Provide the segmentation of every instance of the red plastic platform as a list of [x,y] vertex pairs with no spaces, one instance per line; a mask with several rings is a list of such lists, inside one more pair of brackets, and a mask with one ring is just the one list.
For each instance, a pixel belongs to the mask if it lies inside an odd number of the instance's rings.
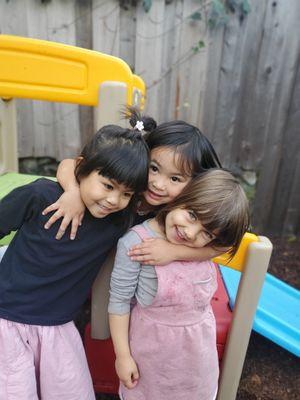
[[[115,357],[111,339],[103,340],[96,340],[91,338],[91,329],[90,324],[87,324],[85,332],[85,349],[90,370],[94,386],[96,392],[110,393],[117,394],[118,392],[119,382],[114,367]],[[217,346],[219,361],[221,361],[227,336],[227,334],[232,318],[232,313],[229,307],[229,301],[225,287],[218,266],[217,268],[218,288],[212,300],[212,307],[215,315],[217,326]]]

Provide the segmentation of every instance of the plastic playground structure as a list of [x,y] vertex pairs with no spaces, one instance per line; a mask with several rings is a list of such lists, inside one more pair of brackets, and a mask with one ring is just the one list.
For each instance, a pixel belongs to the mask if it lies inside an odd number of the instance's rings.
[[[0,99],[0,129],[0,199],[15,187],[28,183],[37,177],[18,174],[16,116],[14,98],[23,98],[61,102],[69,102],[93,106],[95,110],[95,130],[109,122],[121,124],[119,114],[120,104],[143,106],[145,91],[145,85],[141,78],[133,74],[127,64],[118,58],[93,51],[51,42],[14,36],[0,35]],[[241,276],[233,314],[233,319],[228,333],[224,355],[222,361],[218,400],[235,400],[247,349],[253,321],[272,250],[272,243],[266,238],[247,233],[244,237],[237,254],[229,263],[226,255],[216,258],[216,262],[241,272]],[[111,262],[108,261],[101,269],[93,287],[92,296],[92,316],[91,327],[92,337],[96,339],[105,339],[109,335],[107,322],[106,309]]]

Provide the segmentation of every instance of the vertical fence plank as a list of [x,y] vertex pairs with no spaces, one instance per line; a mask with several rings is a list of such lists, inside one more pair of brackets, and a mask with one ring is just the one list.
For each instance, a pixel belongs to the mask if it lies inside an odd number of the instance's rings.
[[136,8],[129,5],[127,9],[120,9],[120,30],[119,41],[120,39],[119,48],[119,57],[125,61],[130,67],[134,72],[135,66],[135,42],[136,22],[136,17],[135,19],[136,12]]
[[[182,25],[180,41],[180,52],[179,81],[178,83],[180,92],[179,97],[179,117],[195,125],[199,123],[199,111],[200,103],[204,94],[204,89],[207,61],[207,49],[199,47],[199,42],[208,43],[207,36],[207,32],[205,20],[205,2],[192,2],[183,2],[182,21]],[[195,13],[202,15],[199,20],[194,19]]]
[[93,48],[98,51],[117,56],[119,56],[119,44],[120,40],[119,37],[120,33],[119,26],[119,17],[120,11],[119,2],[116,0],[109,1],[105,0],[93,0],[93,23],[92,27],[93,31]]
[[161,76],[157,81],[153,83],[149,90],[156,85],[160,85],[161,91],[161,96],[158,101],[160,107],[160,111],[159,115],[154,115],[155,118],[161,122],[163,122],[169,119],[177,119],[179,110],[178,108],[179,104],[177,80],[178,82],[178,63],[180,55],[179,47],[180,41],[180,34],[182,27],[182,8],[183,6],[181,1],[176,1],[165,5],[164,29],[162,36],[162,63]]
[[[242,66],[242,73],[240,83],[239,103],[238,114],[234,132],[233,162],[245,169],[251,169],[251,165],[259,159],[261,150],[264,146],[262,140],[261,129],[264,124],[267,117],[266,113],[265,94],[269,85],[259,87],[257,83],[262,47],[262,42],[266,32],[265,21],[268,2],[261,2],[255,1],[251,3],[251,11],[243,23],[245,25],[242,56],[239,61]],[[256,140],[252,139],[256,134]]]
[[[54,109],[54,104],[46,101],[38,101],[22,100],[23,105],[27,101],[32,103],[32,116],[33,124],[31,128],[34,140],[32,144],[33,148],[33,156],[40,157],[46,154],[51,157],[56,157],[58,150],[57,143],[59,142],[56,136],[59,131],[56,132]],[[26,4],[27,24],[28,36],[34,38],[48,40],[48,35],[47,4],[42,4],[41,2],[37,2],[33,0],[27,0]],[[22,132],[22,127],[19,128],[20,132]]]
[[[221,63],[219,69],[218,94],[217,100],[214,129],[212,133],[212,138],[224,166],[229,167],[233,165],[235,160],[232,159],[232,151],[235,141],[235,137],[234,133],[236,127],[241,96],[241,78],[244,65],[243,60],[243,53],[245,34],[245,24],[241,24],[235,13],[229,17],[229,21],[224,31]],[[215,79],[209,75],[208,80]],[[211,94],[207,93],[208,97]]]
[[142,77],[149,88],[147,94],[147,104],[146,102],[147,111],[150,115],[157,116],[161,115],[160,114],[161,85],[159,81],[162,71],[162,52],[163,48],[162,43],[162,37],[164,33],[164,20],[165,4],[164,0],[158,0],[153,2],[150,10],[147,14],[140,3],[137,8],[136,21],[136,48],[135,53],[136,57],[135,64],[135,72]]
[[[77,0],[75,3],[75,15],[76,45],[88,49],[92,49],[93,47],[92,28],[91,30],[92,22],[92,0]],[[81,146],[86,143],[89,139],[94,133],[93,114],[93,107],[85,106],[79,106],[79,128],[81,140]]]

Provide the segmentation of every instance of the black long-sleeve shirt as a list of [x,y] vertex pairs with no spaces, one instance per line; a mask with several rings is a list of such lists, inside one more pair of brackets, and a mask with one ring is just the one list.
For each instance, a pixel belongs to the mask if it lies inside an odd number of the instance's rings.
[[[85,300],[93,282],[101,266],[110,250],[125,231],[124,226],[115,223],[117,214],[113,214],[101,219],[95,218],[86,210],[82,225],[79,228],[75,241],[69,239],[69,228],[61,240],[56,240],[55,235],[61,221],[57,221],[49,230],[44,229],[44,225],[50,216],[42,216],[42,210],[57,199],[64,192],[58,183],[45,179],[40,179],[32,183],[15,189],[0,202],[0,238],[14,230],[18,230],[4,255],[0,265],[0,317],[6,319],[18,322],[35,325],[59,325],[72,320]],[[123,213],[118,213],[121,220]]]

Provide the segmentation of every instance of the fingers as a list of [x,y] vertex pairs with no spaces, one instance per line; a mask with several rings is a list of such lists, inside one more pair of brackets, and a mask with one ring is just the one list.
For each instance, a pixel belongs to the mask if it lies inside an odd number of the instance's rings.
[[131,247],[130,251],[139,250],[147,249],[149,247],[146,245],[150,242],[154,242],[155,240],[155,238],[146,238],[148,239],[143,239],[143,242],[139,244],[135,245]]
[[71,221],[71,220],[68,216],[64,216],[64,217],[55,237],[58,240],[60,240],[64,234],[67,228]]
[[132,257],[139,256],[143,256],[151,254],[149,253],[151,252],[147,249],[143,248],[139,249],[135,249],[135,250],[130,249],[127,254],[128,254],[128,256]]
[[59,204],[58,206],[57,202],[54,203],[47,207],[42,211],[42,215],[46,215],[50,212],[58,209],[59,208]]
[[72,221],[71,228],[70,239],[73,240],[75,239],[79,224],[79,217],[74,217]]
[[129,389],[133,388],[134,386],[132,381],[130,380],[132,379],[128,379],[128,380],[123,381],[124,386]]
[[137,385],[139,377],[139,375],[138,371],[137,371],[133,373],[132,382],[132,387],[135,387]]
[[135,371],[131,376],[131,377],[123,381],[123,385],[124,384],[126,388],[130,389],[134,388],[137,384],[138,383],[139,375],[138,371]]
[[57,210],[49,219],[44,226],[45,229],[49,229],[55,222],[63,216],[62,212],[59,210]]
[[128,254],[129,256],[144,255],[151,254],[152,248],[147,246],[146,244],[140,244],[142,245],[135,246],[130,249],[129,248]]
[[82,225],[82,221],[84,216],[84,212],[82,212],[79,216],[79,226],[81,226]]
[[134,261],[149,265],[156,265],[156,260],[155,260],[148,255],[140,255],[136,256],[130,256],[130,258],[133,262]]

